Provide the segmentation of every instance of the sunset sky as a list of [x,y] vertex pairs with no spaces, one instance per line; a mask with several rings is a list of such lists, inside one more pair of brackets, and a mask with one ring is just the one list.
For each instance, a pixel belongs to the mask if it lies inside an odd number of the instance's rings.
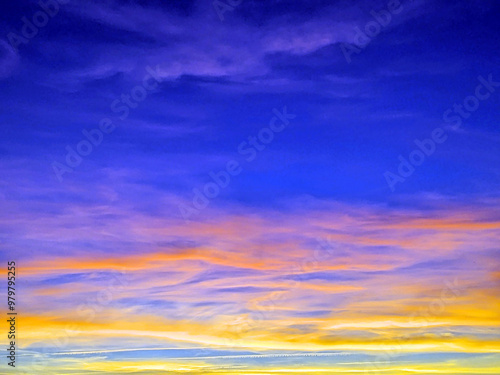
[[[0,253],[3,268],[1,289],[5,291],[7,261],[17,262],[18,358],[13,369],[2,354],[0,374],[81,375],[139,374],[245,375],[334,374],[439,374],[468,375],[500,373],[500,46],[498,42],[500,6],[495,0],[261,0],[127,0],[85,1],[81,0],[3,1],[0,16]],[[1,305],[2,351],[7,343],[6,301]]]

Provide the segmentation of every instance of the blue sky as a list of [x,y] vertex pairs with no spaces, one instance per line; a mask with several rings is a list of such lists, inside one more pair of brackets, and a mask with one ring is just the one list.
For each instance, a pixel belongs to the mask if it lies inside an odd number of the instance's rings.
[[[500,178],[499,128],[500,76],[497,36],[500,5],[494,0],[332,1],[238,1],[220,17],[212,1],[49,1],[20,1],[4,3],[0,18],[0,174],[0,258],[17,260],[27,268],[23,284],[32,334],[25,345],[29,357],[47,342],[45,325],[58,334],[64,316],[87,332],[51,352],[99,349],[83,367],[76,356],[68,362],[52,358],[62,373],[125,371],[128,361],[138,361],[125,349],[147,347],[147,338],[159,348],[209,348],[210,352],[265,354],[269,350],[303,353],[309,341],[317,352],[339,350],[363,363],[382,342],[394,340],[397,329],[408,330],[414,339],[402,353],[402,360],[439,370],[440,359],[452,366],[454,358],[464,374],[477,364],[498,363],[498,315],[493,312],[498,304],[498,210]],[[459,277],[464,294],[447,304],[446,314],[420,332],[407,322],[409,314],[429,305],[449,281]],[[91,322],[83,322],[77,307],[95,299],[105,280],[121,271],[134,286],[124,286]],[[277,306],[258,327],[239,329],[231,344],[223,343],[224,334],[248,319],[254,323],[260,301],[268,299]],[[261,369],[244,362],[250,374],[286,366],[285,374],[304,360],[264,361]],[[136,355],[151,362],[137,369],[149,374],[167,365],[155,364],[164,354],[146,351]],[[365,47],[359,45],[358,30],[366,31],[369,24],[380,29]],[[327,239],[337,250],[318,261],[317,243]],[[77,155],[89,141],[83,133],[92,132],[96,144],[87,155]],[[437,128],[428,156],[419,151],[416,142],[431,139]],[[203,371],[182,359],[169,369]],[[116,367],[100,361],[105,350],[125,350],[107,357]],[[55,13],[44,21],[35,19],[44,7]],[[26,22],[45,23],[31,37]],[[383,27],[376,23],[375,14],[391,17]],[[434,362],[429,353],[442,350],[448,354]],[[119,333],[114,321],[131,327],[129,332]],[[460,349],[447,353],[448,338]],[[420,155],[420,164],[412,167],[407,160]],[[68,146],[77,161],[68,166]],[[455,127],[456,116],[462,110],[462,125]],[[149,338],[136,337],[139,330],[150,332]],[[358,50],[345,59],[346,47]],[[213,173],[223,179],[215,186]],[[386,371],[400,371],[398,363]],[[326,367],[339,364],[325,359]],[[141,327],[141,318],[152,323]]]
[[[338,45],[352,41],[357,26],[363,28],[371,19],[370,11],[387,8],[385,2],[308,2],[242,3],[221,22],[211,4],[190,3],[179,5],[120,3],[105,5],[84,6],[72,1],[15,54],[6,44],[1,55],[6,66],[2,84],[2,100],[9,110],[2,113],[2,149],[5,161],[35,160],[48,187],[60,188],[50,163],[64,160],[66,144],[74,147],[82,139],[81,130],[95,128],[103,117],[118,117],[109,108],[112,101],[129,91],[146,75],[145,66],[160,66],[162,84],[123,121],[117,121],[118,129],[72,173],[64,175],[67,185],[106,168],[140,169],[145,178],[140,184],[188,198],[192,188],[205,184],[209,170],[217,170],[237,154],[237,145],[269,123],[273,108],[285,107],[298,116],[291,127],[278,136],[218,199],[266,205],[276,201],[275,197],[288,198],[306,195],[327,199],[385,201],[395,199],[382,173],[397,169],[399,154],[406,156],[414,149],[413,140],[427,138],[435,127],[444,126],[443,112],[475,91],[478,75],[498,77],[498,58],[492,41],[496,31],[495,2],[402,2],[402,10],[348,65]],[[498,185],[498,161],[496,128],[498,95],[492,95],[466,122],[459,132],[450,131],[448,140],[397,191],[401,194],[429,193],[473,198],[494,194]],[[21,15],[34,13],[38,5],[22,2],[11,8],[1,27],[5,32],[22,29]],[[150,172],[164,170],[162,177]]]

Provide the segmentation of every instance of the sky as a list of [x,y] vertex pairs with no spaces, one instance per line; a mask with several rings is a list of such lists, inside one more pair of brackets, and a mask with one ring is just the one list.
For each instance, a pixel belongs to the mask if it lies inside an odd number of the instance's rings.
[[[500,218],[498,207],[500,200],[500,70],[498,2],[491,0],[329,0],[220,0],[144,1],[21,0],[0,5],[0,259],[6,284],[7,262],[16,262],[17,350],[15,368],[2,358],[0,374],[140,374],[247,375],[292,374],[500,374]],[[2,304],[2,331],[7,332],[7,304]]]

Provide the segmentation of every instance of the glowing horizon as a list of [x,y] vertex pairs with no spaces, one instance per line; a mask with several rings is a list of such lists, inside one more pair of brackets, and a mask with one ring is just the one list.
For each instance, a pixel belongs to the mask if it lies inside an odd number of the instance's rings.
[[[500,74],[494,36],[498,34],[498,4],[494,1],[394,0],[220,0],[144,1],[22,0],[6,3],[0,19],[0,80],[2,100],[0,152],[0,256],[5,271],[0,290],[15,285],[15,307],[2,301],[2,356],[0,374],[53,375],[145,375],[434,374],[471,375],[500,373],[500,161],[499,134]],[[7,262],[15,262],[16,279],[9,284]],[[6,333],[15,331],[15,342],[7,341]]]

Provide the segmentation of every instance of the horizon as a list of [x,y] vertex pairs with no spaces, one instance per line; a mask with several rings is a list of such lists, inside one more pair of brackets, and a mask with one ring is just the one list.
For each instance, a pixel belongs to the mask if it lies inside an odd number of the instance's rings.
[[500,373],[500,214],[500,112],[500,54],[496,42],[500,4],[492,0],[355,0],[186,0],[180,1],[108,0],[88,3],[81,0],[25,0],[2,3],[0,47],[1,125],[0,160],[0,258],[5,266],[1,374],[73,375],[158,374],[268,375],[273,374],[398,374],[409,373],[471,375]]

